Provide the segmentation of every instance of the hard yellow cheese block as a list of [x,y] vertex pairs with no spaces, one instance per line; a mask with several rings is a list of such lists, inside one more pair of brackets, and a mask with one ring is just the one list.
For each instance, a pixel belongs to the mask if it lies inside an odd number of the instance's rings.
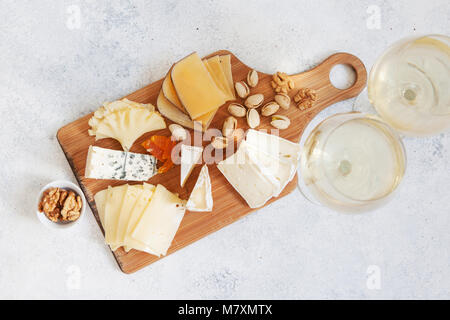
[[173,66],[171,73],[171,78],[180,101],[192,119],[196,119],[206,114],[216,110],[223,104],[226,102],[226,98],[222,91],[217,86],[197,53],[193,53],[180,61]]
[[213,79],[216,85],[223,93],[227,98],[228,100],[228,94],[227,89],[223,82],[222,83],[221,79],[216,72],[215,72],[213,67],[209,64],[207,59],[206,59],[202,61]]

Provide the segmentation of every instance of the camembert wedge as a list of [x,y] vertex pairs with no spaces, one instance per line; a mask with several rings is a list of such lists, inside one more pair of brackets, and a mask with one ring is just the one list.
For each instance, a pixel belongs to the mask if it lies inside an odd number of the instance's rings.
[[189,199],[186,206],[187,210],[197,212],[207,212],[212,211],[213,207],[213,202],[211,186],[211,182],[207,165],[205,164],[202,168],[196,183],[192,191]]
[[181,157],[180,180],[180,184],[183,188],[185,184],[193,169],[197,163],[201,163],[201,159],[203,151],[203,147],[192,146],[181,144]]

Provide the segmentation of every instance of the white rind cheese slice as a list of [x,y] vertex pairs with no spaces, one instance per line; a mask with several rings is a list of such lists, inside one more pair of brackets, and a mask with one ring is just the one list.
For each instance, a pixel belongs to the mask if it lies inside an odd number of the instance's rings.
[[117,150],[107,149],[95,146],[90,146],[88,152],[85,171],[85,178],[136,181],[147,181],[154,175],[157,173],[156,158],[151,155],[127,152]]
[[235,189],[244,199],[248,204],[250,208],[257,208],[263,206],[276,192],[278,185],[269,180],[263,175],[258,167],[248,156],[246,142],[242,141],[236,153],[224,160],[218,163],[217,167]]
[[297,168],[300,157],[300,145],[278,136],[274,135],[261,131],[249,129],[246,135],[246,142],[251,145],[258,149],[259,151],[276,158],[282,161],[291,163]]
[[162,185],[158,185],[155,190],[151,201],[132,234],[132,238],[140,242],[158,254],[165,255],[168,250],[183,218],[186,209],[185,202],[169,191]]
[[207,165],[204,165],[201,170],[199,176],[192,192],[186,206],[187,210],[197,212],[205,212],[212,211],[213,207],[213,201],[211,189],[211,182]]
[[192,171],[195,166],[201,158],[203,151],[203,147],[199,147],[186,145],[182,144],[181,147],[181,157],[180,180],[180,184],[183,188],[185,184]]

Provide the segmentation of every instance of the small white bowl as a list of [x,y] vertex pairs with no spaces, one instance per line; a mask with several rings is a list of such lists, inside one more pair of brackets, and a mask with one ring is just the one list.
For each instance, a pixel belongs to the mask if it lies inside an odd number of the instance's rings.
[[[86,200],[82,191],[77,185],[69,181],[62,180],[58,180],[50,183],[44,186],[40,191],[38,196],[35,210],[36,210],[37,217],[39,221],[47,227],[54,229],[64,229],[69,228],[77,224],[83,217],[85,213],[86,207]],[[44,213],[39,211],[38,207],[44,192],[50,188],[57,188],[55,187],[63,189],[68,189],[72,190],[80,196],[82,201],[82,206],[80,216],[77,220],[70,222],[66,223],[62,223],[54,222],[47,218],[47,217]]]

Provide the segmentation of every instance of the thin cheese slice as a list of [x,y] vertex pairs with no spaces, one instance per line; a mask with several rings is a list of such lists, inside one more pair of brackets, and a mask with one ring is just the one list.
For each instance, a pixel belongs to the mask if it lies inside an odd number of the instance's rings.
[[199,212],[212,211],[213,207],[213,201],[211,187],[211,182],[207,165],[205,164],[202,168],[196,183],[188,201],[186,206],[189,211]]
[[193,120],[203,115],[216,110],[225,103],[226,98],[219,88],[218,89],[207,69],[197,54],[198,53],[194,53],[180,61],[173,66],[171,73],[171,78],[180,101]]
[[203,151],[203,147],[199,147],[186,145],[182,144],[181,147],[181,157],[180,180],[180,184],[182,188],[184,185],[196,164],[198,163],[202,156]]
[[165,97],[175,106],[181,111],[186,114],[186,112],[185,108],[182,105],[178,97],[172,82],[170,71],[169,72],[163,82],[162,86],[162,90]]
[[105,189],[100,191],[95,194],[94,199],[99,217],[103,228],[104,228],[104,222],[105,210],[106,198],[108,190],[109,189]]
[[125,235],[123,243],[124,245],[129,247],[133,247],[134,241],[131,236],[132,232],[135,228],[143,214],[144,211],[148,206],[151,201],[155,188],[155,186],[148,184],[144,184],[142,188],[142,192],[140,194],[137,200],[135,205],[129,214],[129,217],[127,222],[126,227]]
[[227,89],[222,82],[220,78],[216,73],[210,64],[209,64],[207,59],[204,59],[203,62],[204,64],[214,81],[217,86],[223,93],[226,97],[228,96],[228,92]]
[[228,87],[228,81],[224,73],[221,65],[219,56],[215,56],[208,59],[208,64],[211,68],[211,69],[220,82],[223,89],[226,94],[227,100],[234,100],[234,96],[232,90],[231,92],[231,88]]
[[165,255],[173,240],[185,213],[185,201],[179,199],[177,195],[170,192],[163,185],[158,185],[155,190],[154,194],[150,203],[132,234],[132,238],[143,243],[157,253]]
[[226,77],[228,84],[228,86],[231,91],[233,95],[233,99],[237,99],[235,94],[233,77],[232,73],[231,60],[231,55],[227,54],[229,55],[225,55],[219,56],[222,69]]
[[114,243],[121,245],[123,244],[125,238],[127,226],[131,213],[135,206],[139,197],[143,191],[142,185],[129,185],[124,196],[124,200],[119,215],[116,232],[116,235]]
[[108,186],[108,192],[106,198],[105,211],[104,218],[105,224],[104,222],[105,239],[106,243],[111,246],[115,246],[116,233],[119,216],[128,186],[127,184],[112,188]]
[[242,141],[238,150],[231,156],[224,160],[218,163],[217,167],[222,173],[238,193],[242,196],[249,206],[251,208],[257,208],[262,206],[276,193],[278,186],[267,179],[260,171],[257,165],[250,160],[247,153],[246,141]]

